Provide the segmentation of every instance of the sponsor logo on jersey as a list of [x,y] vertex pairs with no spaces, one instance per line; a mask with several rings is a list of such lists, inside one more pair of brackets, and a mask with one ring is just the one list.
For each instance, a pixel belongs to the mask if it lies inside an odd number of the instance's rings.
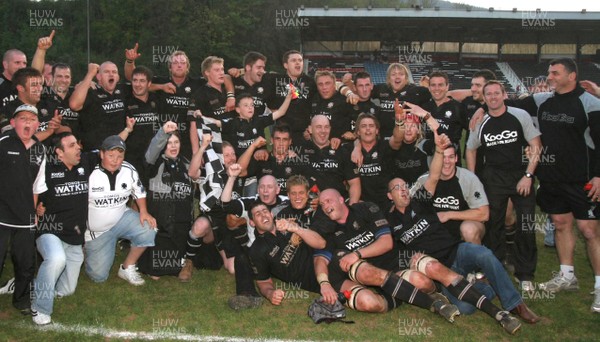
[[487,133],[483,135],[484,141],[487,147],[498,145],[512,143],[517,141],[518,134],[517,131],[505,130],[498,134]]

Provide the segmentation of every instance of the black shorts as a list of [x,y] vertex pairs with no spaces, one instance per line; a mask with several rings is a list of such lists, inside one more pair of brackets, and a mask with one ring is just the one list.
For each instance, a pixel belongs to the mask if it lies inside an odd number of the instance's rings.
[[585,183],[550,183],[540,182],[539,188],[537,194],[537,203],[542,211],[549,214],[561,214],[572,213],[576,220],[598,220],[600,217],[600,212],[599,203],[591,203],[589,198],[587,197],[587,193],[584,189]]
[[[342,285],[345,280],[350,280],[348,273],[343,271],[340,266],[339,262],[342,257],[350,252],[343,250],[337,250],[332,254],[332,258],[330,261],[328,266],[329,276],[329,281],[332,286],[335,290],[339,292]],[[378,264],[374,259],[364,259],[371,265],[380,268],[384,270],[389,271],[395,272],[400,271],[399,264],[397,257],[390,266],[389,261],[386,265],[382,264]]]

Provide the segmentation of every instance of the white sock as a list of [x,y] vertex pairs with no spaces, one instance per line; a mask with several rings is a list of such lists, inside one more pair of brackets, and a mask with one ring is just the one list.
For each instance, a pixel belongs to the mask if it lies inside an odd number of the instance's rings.
[[600,287],[600,275],[596,275],[595,278],[595,284],[594,288],[597,289],[599,289]]
[[570,280],[574,278],[574,266],[568,265],[562,265],[561,263],[560,268],[562,274],[565,278]]

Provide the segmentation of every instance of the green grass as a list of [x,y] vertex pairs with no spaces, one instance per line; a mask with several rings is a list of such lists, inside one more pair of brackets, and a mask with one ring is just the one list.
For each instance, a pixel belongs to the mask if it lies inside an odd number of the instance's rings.
[[[499,325],[486,315],[479,312],[470,316],[460,316],[453,325],[428,312],[406,304],[391,312],[383,314],[366,314],[348,310],[348,319],[355,320],[355,324],[316,325],[306,316],[307,307],[316,295],[302,291],[290,291],[295,298],[287,300],[278,308],[266,302],[259,309],[236,312],[227,307],[227,300],[234,292],[234,278],[225,271],[195,271],[192,282],[185,284],[172,277],[164,277],[158,281],[147,280],[146,286],[138,287],[131,286],[116,276],[117,261],[108,281],[102,284],[92,283],[85,274],[81,275],[76,293],[72,296],[56,300],[53,320],[65,326],[101,327],[107,329],[121,331],[152,332],[263,339],[343,340],[370,341],[440,339],[449,340],[513,340]],[[579,239],[576,251],[576,268],[581,288],[578,292],[556,294],[554,298],[526,300],[533,310],[544,317],[544,321],[536,325],[524,325],[515,338],[519,340],[597,340],[600,323],[600,314],[590,314],[589,307],[593,298],[589,293],[593,286],[593,275],[586,256],[584,243]],[[8,341],[83,341],[112,340],[118,337],[105,337],[106,333],[88,336],[81,333],[49,331],[34,326],[30,317],[24,317],[11,306],[11,296],[0,296],[0,339]],[[542,247],[542,235],[538,235],[539,259],[536,281],[546,281],[557,267],[555,250]],[[9,262],[1,280],[5,281],[13,272]],[[118,252],[117,260],[123,260],[124,252]]]

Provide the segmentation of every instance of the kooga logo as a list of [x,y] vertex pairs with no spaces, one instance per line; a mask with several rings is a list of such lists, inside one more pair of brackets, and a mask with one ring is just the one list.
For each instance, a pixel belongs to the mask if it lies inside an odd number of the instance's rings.
[[485,142],[491,142],[508,139],[515,138],[519,135],[516,131],[514,131],[505,130],[499,134],[495,135],[489,133],[485,134],[484,135]]

